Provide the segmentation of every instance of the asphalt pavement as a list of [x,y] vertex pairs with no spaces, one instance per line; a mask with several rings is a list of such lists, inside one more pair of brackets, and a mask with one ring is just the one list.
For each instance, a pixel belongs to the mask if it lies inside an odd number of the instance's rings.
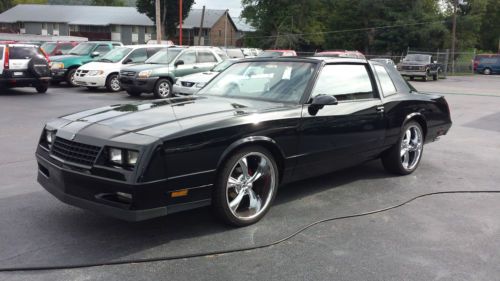
[[[0,139],[3,149],[0,166],[0,268],[50,265],[50,266],[176,256],[259,245],[277,240],[316,220],[373,211],[397,204],[424,193],[455,190],[500,190],[500,76],[451,77],[437,82],[412,82],[421,91],[444,93],[449,103],[454,124],[449,134],[437,142],[427,145],[419,168],[412,176],[396,177],[386,173],[378,160],[360,166],[281,187],[274,206],[261,222],[245,228],[231,228],[220,223],[212,216],[209,207],[138,223],[130,223],[109,218],[63,204],[41,188],[36,181],[37,170],[34,152],[44,123],[54,117],[89,108],[138,100],[123,93],[114,94],[61,87],[51,88],[47,94],[36,94],[31,89],[15,90],[0,93]],[[327,222],[317,225],[278,245],[257,250],[168,261],[62,270],[0,273],[0,280],[287,280],[498,280],[500,275],[500,223],[498,219],[500,194],[446,194],[421,198],[401,207],[376,214]],[[151,99],[146,95],[138,99]]]

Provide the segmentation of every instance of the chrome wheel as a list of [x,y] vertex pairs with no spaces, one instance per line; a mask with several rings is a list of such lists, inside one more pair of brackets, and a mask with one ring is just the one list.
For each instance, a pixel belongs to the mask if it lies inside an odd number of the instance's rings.
[[111,79],[110,83],[111,89],[116,92],[121,90],[121,87],[120,82],[117,76],[115,76]]
[[422,132],[420,128],[414,125],[408,127],[405,133],[401,142],[400,155],[403,168],[407,170],[412,170],[416,167],[419,162],[420,158],[422,154],[423,146],[423,137]]
[[484,69],[483,73],[486,75],[490,75],[491,74],[491,70],[489,68],[485,68],[487,69]]
[[226,202],[232,214],[237,218],[243,220],[251,220],[259,215],[267,209],[272,200],[277,182],[275,169],[270,160],[267,156],[259,152],[250,152],[239,159],[232,168],[227,180],[226,191]]
[[158,92],[160,96],[165,98],[169,96],[170,94],[170,84],[168,82],[164,81],[165,82],[161,82],[158,87]]

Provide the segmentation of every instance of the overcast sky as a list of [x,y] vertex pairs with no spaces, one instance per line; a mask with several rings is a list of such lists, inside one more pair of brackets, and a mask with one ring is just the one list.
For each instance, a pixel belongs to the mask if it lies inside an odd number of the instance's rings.
[[193,8],[200,9],[205,5],[207,10],[208,9],[229,9],[230,13],[232,17],[239,17],[240,14],[242,9],[241,6],[241,0],[195,0],[196,3],[193,6]]

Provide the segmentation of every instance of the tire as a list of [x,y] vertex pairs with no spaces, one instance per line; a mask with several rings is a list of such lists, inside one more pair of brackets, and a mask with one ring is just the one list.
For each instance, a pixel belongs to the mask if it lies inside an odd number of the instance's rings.
[[137,97],[141,96],[141,92],[131,91],[132,90],[128,90],[126,91],[129,96],[133,97]]
[[490,68],[486,68],[483,70],[483,74],[486,75],[491,75],[491,69]]
[[214,211],[222,221],[230,225],[239,227],[249,225],[257,222],[265,215],[270,208],[278,190],[279,180],[279,171],[273,156],[267,149],[259,146],[248,146],[232,154],[221,166],[218,173],[212,198]]
[[[409,121],[403,128],[401,135],[396,144],[382,155],[381,159],[384,167],[388,172],[400,175],[407,175],[413,173],[417,168],[420,163],[423,152],[424,144],[424,137],[421,125],[415,121]],[[402,155],[403,151],[407,151]]]
[[154,94],[155,98],[161,99],[168,98],[172,96],[172,84],[168,79],[162,78],[158,80],[154,88]]
[[74,68],[69,70],[68,71],[66,75],[65,79],[68,85],[72,87],[76,87],[78,86],[74,81],[74,76],[76,72],[76,70],[78,69]]
[[46,83],[41,83],[39,84],[35,87],[35,88],[38,93],[45,94],[47,92],[48,88],[48,84]]
[[111,92],[118,92],[122,90],[119,79],[117,74],[112,74],[107,77],[105,85],[108,91]]

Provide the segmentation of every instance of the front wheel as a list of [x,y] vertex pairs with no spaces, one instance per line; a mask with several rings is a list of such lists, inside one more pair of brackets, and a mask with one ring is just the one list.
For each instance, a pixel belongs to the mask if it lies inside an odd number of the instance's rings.
[[75,78],[76,70],[78,69],[74,68],[69,70],[68,71],[66,75],[65,79],[68,85],[72,87],[76,87],[78,86],[75,82]]
[[172,86],[171,82],[167,79],[161,78],[163,79],[159,79],[156,84],[154,90],[154,96],[159,99],[168,98],[172,96]]
[[224,163],[219,173],[213,195],[213,207],[220,218],[227,223],[234,226],[244,226],[252,224],[258,221],[268,212],[277,192],[279,181],[279,173],[278,168],[272,154],[267,150],[259,146],[249,146],[235,153],[228,159]]
[[487,68],[485,68],[483,72],[483,74],[487,75],[491,75],[491,69]]
[[122,90],[120,82],[117,74],[111,74],[106,80],[105,86],[109,92],[118,92]]
[[37,85],[35,88],[38,93],[46,93],[48,89],[48,84],[44,83],[40,83],[42,84]]
[[397,143],[385,153],[382,156],[382,162],[385,169],[389,172],[401,175],[405,175],[413,173],[417,168],[420,162],[423,153],[424,139],[422,127],[418,122],[412,121],[405,125],[401,135]]

